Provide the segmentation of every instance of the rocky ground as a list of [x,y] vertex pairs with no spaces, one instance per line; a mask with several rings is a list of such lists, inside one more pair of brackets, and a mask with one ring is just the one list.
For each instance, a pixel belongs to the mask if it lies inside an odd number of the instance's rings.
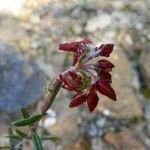
[[65,55],[57,50],[57,45],[61,42],[76,40],[80,39],[84,37],[88,37],[98,44],[109,42],[113,42],[116,47],[110,59],[116,66],[113,72],[113,86],[116,91],[118,102],[113,102],[100,95],[101,99],[98,106],[93,114],[90,114],[87,109],[83,106],[76,109],[69,109],[68,106],[70,96],[68,92],[62,90],[49,113],[49,117],[44,122],[44,127],[48,132],[61,138],[61,142],[44,142],[45,150],[61,150],[109,150],[150,150],[150,100],[150,48],[150,13],[149,15],[150,4],[150,0],[116,0],[112,1],[108,0],[41,0],[37,1],[33,0],[28,1],[20,0],[19,4],[15,8],[11,7],[7,10],[3,7],[8,4],[6,0],[5,4],[0,7],[0,79],[1,83],[0,88],[0,108],[1,112],[0,125],[0,145],[4,145],[8,143],[7,139],[3,137],[7,134],[8,124],[19,115],[16,111],[12,116],[12,111],[16,110],[22,105],[27,105],[32,104],[30,110],[33,111],[33,106],[38,111],[38,105],[36,102],[41,99],[43,91],[47,81],[50,80],[63,69],[62,65],[64,62]]

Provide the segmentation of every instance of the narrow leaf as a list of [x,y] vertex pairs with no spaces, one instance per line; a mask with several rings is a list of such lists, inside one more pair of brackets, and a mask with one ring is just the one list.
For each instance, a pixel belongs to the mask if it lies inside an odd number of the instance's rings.
[[[9,140],[10,150],[14,150],[15,145],[14,140],[13,138],[9,137]],[[13,133],[13,131],[11,127],[9,127],[8,134],[9,132],[9,136],[11,136]]]
[[23,126],[32,125],[36,122],[40,120],[45,114],[40,114],[33,116],[29,118],[16,121],[12,123],[13,125],[18,126]]
[[16,139],[17,140],[21,140],[23,138],[18,135],[14,134],[13,134],[11,135],[6,136],[6,138]]
[[28,135],[17,129],[16,128],[16,132],[20,137],[28,139],[29,138]]
[[69,54],[68,52],[65,56],[63,63],[63,67],[65,67],[65,68],[69,66],[70,62],[69,56],[71,55]]
[[32,139],[35,149],[36,150],[43,150],[41,140],[37,133],[34,131],[32,135]]
[[46,137],[41,137],[41,140],[46,140],[59,141],[61,139],[55,136],[44,136]]
[[10,150],[10,147],[8,146],[0,146],[0,150],[6,149],[4,150],[9,149]]
[[22,106],[21,110],[23,118],[29,118],[30,116],[27,110],[23,107]]

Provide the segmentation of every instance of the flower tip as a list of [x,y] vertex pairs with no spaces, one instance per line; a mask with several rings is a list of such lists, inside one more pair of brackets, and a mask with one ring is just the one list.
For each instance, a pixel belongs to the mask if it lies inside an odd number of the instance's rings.
[[112,49],[114,48],[114,44],[110,43],[106,44]]
[[65,44],[59,44],[58,47],[59,50],[64,50],[64,51],[68,50],[68,46],[67,43],[63,43]]
[[95,109],[98,103],[99,98],[98,97],[96,93],[90,93],[87,100],[87,104],[90,112],[93,112]]
[[113,92],[112,90],[113,93],[111,97],[110,98],[111,100],[116,101],[117,101],[116,93],[115,92],[113,88],[112,87]]
[[75,107],[71,102],[69,105],[70,109],[71,108]]
[[70,108],[76,107],[82,104],[86,101],[87,96],[86,95],[82,93],[83,94],[75,94],[72,99],[69,105]]
[[97,82],[96,85],[97,90],[102,94],[106,96],[112,100],[116,101],[116,94],[114,90],[108,81],[104,80],[101,80]]
[[105,59],[102,59],[98,61],[97,66],[101,68],[111,70],[113,67],[114,69],[114,64],[113,64],[109,61]]
[[116,101],[117,101],[116,95],[115,93],[115,97],[111,100]]
[[100,55],[102,56],[109,57],[109,56],[112,52],[114,47],[114,44],[110,43],[106,44],[102,44],[99,48],[101,49]]
[[91,113],[96,109],[94,108],[95,109],[90,108],[89,107],[89,112]]
[[59,44],[58,47],[59,51],[60,50],[63,48],[63,44]]
[[73,43],[62,43],[64,44],[59,44],[58,48],[60,49],[58,50],[69,51],[67,52],[72,52],[76,51],[77,47],[77,45]]

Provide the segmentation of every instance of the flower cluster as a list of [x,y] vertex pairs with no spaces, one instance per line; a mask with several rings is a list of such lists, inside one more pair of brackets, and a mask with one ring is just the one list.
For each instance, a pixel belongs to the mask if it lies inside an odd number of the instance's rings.
[[93,62],[89,61],[99,56],[108,57],[113,50],[114,45],[109,43],[107,44],[103,44],[99,47],[95,47],[92,42],[88,39],[85,39],[80,41],[68,43],[61,44],[59,45],[59,49],[67,52],[72,52],[73,54],[73,60],[72,67],[66,71],[60,74],[59,78],[62,82],[63,83],[62,87],[70,91],[71,91],[75,92],[74,96],[73,96],[69,106],[72,108],[72,107],[76,107],[85,102],[87,102],[88,107],[91,113],[94,110],[98,103],[99,98],[97,95],[97,91],[115,101],[116,99],[116,95],[111,85],[112,81],[110,72],[114,66],[111,62],[105,59],[101,59],[95,63],[91,63]]

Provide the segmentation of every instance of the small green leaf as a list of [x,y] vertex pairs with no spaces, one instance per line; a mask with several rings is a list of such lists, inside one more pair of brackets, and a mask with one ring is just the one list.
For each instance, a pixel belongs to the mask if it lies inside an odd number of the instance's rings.
[[37,133],[34,131],[32,134],[32,139],[35,149],[36,150],[43,150],[41,140]]
[[40,120],[45,114],[40,114],[33,116],[29,118],[16,121],[12,123],[13,125],[18,126],[24,126],[33,125],[35,122]]
[[60,141],[60,138],[59,138],[55,136],[44,136],[46,137],[41,137],[41,140],[49,140],[56,141]]
[[20,137],[28,139],[29,138],[28,135],[17,129],[16,128],[16,132]]
[[[14,150],[15,144],[14,139],[10,137],[7,138],[9,138],[9,140],[10,150]],[[10,134],[8,136],[9,136],[13,135],[13,131],[11,127],[9,127],[8,133]]]
[[14,134],[6,136],[6,138],[9,138],[19,140],[24,139],[18,135]]
[[69,60],[70,56],[70,53],[67,53],[65,56],[63,63],[63,67],[65,67],[65,68],[69,66],[70,62],[70,58]]
[[21,110],[23,118],[25,118],[25,119],[30,117],[30,116],[27,110],[23,107],[22,106]]
[[84,79],[87,78],[89,78],[86,74],[84,70],[81,70],[80,72]]
[[150,88],[142,88],[141,90],[143,95],[147,98],[150,98]]
[[0,146],[0,150],[2,150],[5,149],[3,150],[9,149],[10,150],[10,147],[8,146]]
[[82,90],[83,90],[87,88],[91,82],[90,78],[89,78],[83,70],[80,71],[80,72],[83,78],[83,82],[81,86],[79,87],[81,91]]

